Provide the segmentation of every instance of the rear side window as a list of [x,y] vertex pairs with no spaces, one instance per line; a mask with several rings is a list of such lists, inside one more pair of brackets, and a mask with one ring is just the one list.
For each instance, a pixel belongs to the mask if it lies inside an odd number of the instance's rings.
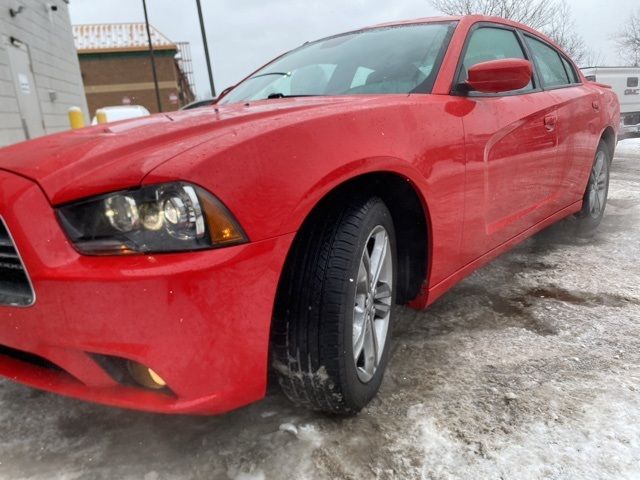
[[[511,58],[522,59],[526,59],[525,53],[514,31],[502,28],[482,27],[476,30],[472,33],[467,46],[459,78],[457,83],[464,83],[468,78],[468,70],[476,64],[494,60]],[[533,90],[533,87],[531,83],[521,91]]]
[[639,78],[637,77],[631,77],[627,78],[627,87],[632,88],[637,88],[639,85]]
[[569,77],[570,83],[581,83],[580,79],[571,63],[565,57],[561,57],[562,62]]
[[537,65],[542,82],[545,87],[557,87],[566,85],[573,83],[569,78],[561,57],[557,51],[546,44],[531,37],[527,36],[525,37]]

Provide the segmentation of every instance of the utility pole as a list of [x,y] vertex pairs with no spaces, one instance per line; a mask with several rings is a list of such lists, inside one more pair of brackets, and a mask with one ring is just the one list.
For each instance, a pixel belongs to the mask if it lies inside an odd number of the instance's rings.
[[157,105],[158,112],[162,112],[162,106],[160,93],[157,75],[154,52],[152,43],[152,39],[151,34],[147,11],[146,0],[142,0],[144,12],[146,29],[148,40],[149,50],[151,62]]
[[214,83],[211,63],[206,34],[204,22],[200,0],[196,0],[200,25],[204,48],[209,79],[210,84],[210,88],[212,97],[216,97],[216,93]]

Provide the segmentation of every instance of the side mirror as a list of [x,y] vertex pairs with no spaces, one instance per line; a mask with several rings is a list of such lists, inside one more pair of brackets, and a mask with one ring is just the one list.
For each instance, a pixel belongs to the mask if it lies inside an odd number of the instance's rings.
[[531,82],[533,70],[531,62],[521,59],[502,59],[479,63],[468,69],[468,78],[466,85],[469,90],[485,93],[502,93],[517,90],[524,88]]

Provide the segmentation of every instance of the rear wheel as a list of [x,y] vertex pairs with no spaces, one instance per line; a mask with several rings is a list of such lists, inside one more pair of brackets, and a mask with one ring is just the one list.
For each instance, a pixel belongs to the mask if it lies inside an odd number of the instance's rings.
[[338,414],[356,414],[377,394],[388,361],[395,295],[395,275],[396,257],[394,228],[390,212],[381,199],[374,197],[348,203],[345,207],[328,209],[302,230],[287,263],[275,312],[272,350],[274,369],[284,392],[294,403],[316,410]]
[[583,206],[581,212],[577,215],[578,219],[578,233],[584,236],[588,236],[593,235],[601,222],[605,211],[608,196],[610,172],[611,156],[609,150],[604,142],[600,142],[596,154],[586,190],[583,199]]

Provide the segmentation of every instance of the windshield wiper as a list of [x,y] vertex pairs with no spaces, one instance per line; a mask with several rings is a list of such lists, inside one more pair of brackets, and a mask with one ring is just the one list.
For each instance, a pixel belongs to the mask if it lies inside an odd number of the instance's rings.
[[283,76],[288,76],[292,74],[289,72],[269,72],[265,73],[257,75],[251,77],[247,80],[254,79],[266,76],[274,75]]
[[277,92],[278,93],[272,93],[270,94],[265,98],[270,99],[290,98],[305,97],[314,97],[321,96],[323,95],[313,94],[285,94]]

